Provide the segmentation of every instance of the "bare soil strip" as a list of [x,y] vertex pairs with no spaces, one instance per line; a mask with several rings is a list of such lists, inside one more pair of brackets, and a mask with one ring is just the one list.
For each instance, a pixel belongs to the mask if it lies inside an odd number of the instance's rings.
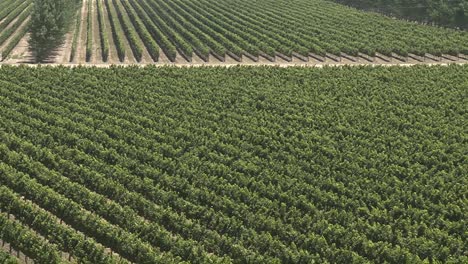
[[[125,49],[126,50],[124,64],[129,64],[138,63],[135,58],[126,34],[125,33],[123,29],[124,28],[119,18],[117,17],[116,16],[116,21],[121,24],[122,34],[123,38],[122,38]],[[118,10],[117,12],[118,6],[116,0],[111,0],[113,1],[109,1],[109,5],[114,5],[114,6],[118,15]],[[129,16],[128,15],[125,11],[125,15]],[[133,24],[130,25],[133,27]]]
[[[64,42],[55,52],[55,58],[52,58],[53,61],[57,63],[68,63],[69,61],[70,56],[71,52],[71,44],[73,36],[73,30],[72,32],[65,35]],[[75,24],[77,23],[72,23]]]
[[[131,29],[135,32],[137,37],[137,41],[141,43],[143,49],[141,62],[139,63],[154,63],[154,62],[149,53],[143,41],[138,33],[138,32],[133,24],[133,22],[129,16],[126,10],[124,9],[122,14],[130,21],[131,21],[130,25]],[[136,63],[136,60],[133,55],[130,45],[127,39],[126,39],[125,43],[126,43],[129,53],[128,51],[127,56],[128,58],[131,52],[131,56]],[[162,53],[162,51],[160,48],[160,53]],[[121,1],[119,0],[113,0],[116,1]],[[126,1],[128,0],[123,0]]]
[[0,68],[2,65],[19,66],[23,65],[31,67],[46,66],[57,67],[61,66],[76,67],[86,67],[109,68],[114,66],[131,67],[145,67],[149,66],[160,67],[168,67],[166,66],[186,68],[195,67],[223,67],[252,66],[262,67],[267,66],[284,68],[289,67],[309,67],[313,68],[334,67],[359,66],[377,67],[382,66],[384,67],[393,66],[409,67],[418,65],[435,66],[447,66],[455,64],[460,65],[464,65],[468,64],[468,60],[461,60],[457,61],[427,62],[421,62],[413,63],[415,62],[387,63],[362,63],[362,62],[350,64],[344,63],[293,63],[295,62],[281,64],[275,63],[268,63],[264,64],[260,63],[255,63],[237,62],[232,64],[223,62],[217,63],[187,63],[183,64],[167,63],[151,63],[147,64],[143,63],[131,63],[109,64],[82,64],[78,63],[62,64],[45,64],[23,63],[14,63],[8,62],[0,63]]
[[102,6],[104,18],[107,30],[106,30],[105,34],[107,34],[107,36],[109,43],[109,52],[108,63],[119,64],[121,63],[118,56],[116,47],[113,36],[111,26],[112,28],[112,24],[110,22],[108,13],[107,6],[103,0]]
[[[8,44],[14,36],[15,36],[17,32],[15,32],[1,45],[0,46],[0,51],[2,51]],[[20,14],[14,20],[9,23],[5,29],[6,30],[7,30],[17,23],[19,18]],[[30,19],[30,17],[26,18],[17,30],[17,31],[22,29],[27,23]]]
[[[1,63],[10,64],[29,64],[34,63],[34,59],[31,52],[29,48],[29,33],[28,33],[20,40],[18,44],[11,52],[8,56],[8,58],[3,62]],[[20,29],[27,25],[29,18],[20,26]],[[6,42],[10,42],[12,38],[11,38]]]
[[[22,252],[11,247],[11,255],[17,257],[21,264],[22,263],[34,263],[34,260],[28,257]],[[70,254],[69,253],[64,251],[60,251],[61,258],[64,260],[68,260],[70,256]],[[39,237],[45,240],[45,241],[49,241],[48,239],[44,237],[44,236],[35,230],[34,229],[28,228],[29,230],[33,232]],[[11,220],[19,223],[22,224],[21,222],[16,219],[15,215],[11,214],[8,214],[8,218]],[[10,247],[9,243],[5,242],[5,245],[3,245],[3,250],[5,250],[8,252],[10,251]],[[0,241],[0,246],[4,243],[1,239]],[[54,217],[59,224],[59,219]],[[28,200],[28,201],[32,203],[32,201]]]
[[[13,248],[9,243],[4,241],[0,239],[0,250],[10,254],[11,255],[17,258],[18,262],[22,264],[27,264],[25,263],[31,264],[29,263],[34,263],[34,261],[26,256],[24,253]],[[28,260],[26,263],[26,258],[28,258]]]
[[93,38],[93,53],[91,58],[91,62],[92,64],[101,63],[103,62],[102,55],[102,50],[100,34],[100,30],[97,12],[97,5],[96,0],[87,0],[92,2],[92,11],[93,20],[92,24]]
[[74,62],[76,63],[81,62],[85,62],[86,58],[86,43],[87,23],[87,5],[84,0],[83,2],[81,12],[81,23],[78,42],[77,44],[77,48],[75,57]]

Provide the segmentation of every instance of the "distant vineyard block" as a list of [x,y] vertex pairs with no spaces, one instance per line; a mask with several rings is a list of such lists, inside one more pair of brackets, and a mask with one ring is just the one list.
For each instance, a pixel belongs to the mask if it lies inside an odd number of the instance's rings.
[[[168,60],[172,63],[180,63],[192,62],[194,53],[205,62],[209,62],[209,54],[224,63],[226,54],[241,63],[243,55],[258,63],[266,61],[280,63],[291,62],[294,58],[307,63],[311,60],[324,62],[327,56],[330,61],[341,62],[341,57],[345,58],[344,63],[357,62],[363,60],[375,63],[373,52],[385,54],[395,53],[405,55],[409,53],[422,55],[435,50],[443,54],[455,54],[460,51],[468,51],[468,32],[451,30],[437,27],[425,26],[364,12],[320,0],[298,0],[291,2],[287,0],[259,0],[255,1],[241,0],[228,0],[224,1],[210,0],[176,0],[172,1],[160,0],[82,0],[83,12],[78,12],[78,23],[72,23],[69,34],[74,36],[70,46],[67,41],[63,52],[70,55],[70,63],[83,63],[89,60],[91,64],[110,63],[164,63]],[[23,26],[30,16],[33,0],[0,0],[0,47],[5,46],[4,42],[13,36],[18,42],[13,43],[10,51],[15,54],[14,48],[22,38],[16,39],[17,34],[24,36]],[[10,53],[3,50],[3,60]],[[382,42],[375,39],[377,35],[381,36]],[[347,22],[343,23],[343,17],[348,17]],[[308,52],[319,56],[307,56]],[[394,57],[404,61],[402,57]],[[165,58],[159,62],[160,56]]]

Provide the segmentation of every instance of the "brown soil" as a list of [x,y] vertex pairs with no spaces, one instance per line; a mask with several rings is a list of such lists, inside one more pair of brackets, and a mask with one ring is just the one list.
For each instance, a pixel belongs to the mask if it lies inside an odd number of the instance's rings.
[[110,22],[107,7],[104,0],[102,0],[102,5],[104,16],[106,28],[106,32],[109,43],[109,52],[108,63],[119,64],[120,62],[118,56],[117,51],[113,37],[112,32],[112,26]]
[[94,64],[103,62],[102,55],[102,48],[101,44],[100,31],[98,18],[97,9],[97,4],[96,0],[89,0],[87,1],[92,1],[92,13],[91,13],[93,17],[92,27],[93,37],[93,51],[92,56],[90,62]]
[[50,59],[56,63],[61,63],[65,64],[70,62],[69,61],[71,50],[71,45],[73,34],[72,32],[65,35],[65,39],[63,44],[55,51],[55,56]]
[[77,48],[75,56],[74,63],[85,63],[86,57],[86,43],[87,23],[87,6],[86,1],[83,1],[81,12],[81,18],[80,31],[78,35],[79,37],[77,44]]
[[34,59],[30,51],[29,46],[29,34],[26,34],[20,41],[17,46],[13,49],[9,56],[9,58],[4,62],[7,64],[25,64],[34,63]]
[[[133,52],[131,48],[128,40],[126,36],[126,34],[124,34],[124,32],[122,32],[123,40],[126,52],[126,54],[125,59],[123,63],[128,64],[136,64],[137,62],[135,58],[134,57]],[[109,5],[113,5],[118,0],[109,0]],[[120,20],[116,17],[115,19],[120,23]],[[117,12],[117,5],[114,6]],[[123,29],[121,30],[123,31]]]
[[195,53],[193,53],[192,58],[192,63],[195,64],[204,64],[207,63],[202,60],[204,59],[202,59]]
[[[0,51],[4,49],[15,35],[15,33],[8,38],[8,39],[4,41],[2,45],[0,45]],[[16,18],[8,24],[5,30],[7,30],[12,27],[12,26],[18,22],[19,17]],[[23,28],[30,19],[31,18],[28,18],[20,25],[19,29]]]
[[[68,64],[72,65],[81,64],[85,64],[86,52],[87,18],[87,1],[92,1],[93,31],[93,54],[89,65],[105,64],[103,66],[114,64],[125,65],[135,64],[142,65],[152,64],[159,65],[195,66],[204,65],[222,66],[245,65],[308,66],[321,67],[325,65],[335,66],[344,65],[402,65],[425,64],[433,65],[438,64],[461,63],[467,63],[468,59],[465,60],[456,58],[448,59],[444,58],[440,61],[438,61],[427,58],[423,62],[409,57],[407,61],[401,61],[393,58],[389,61],[376,57],[372,62],[358,56],[357,61],[344,57],[338,62],[328,58],[323,62],[309,56],[309,61],[305,61],[293,56],[291,61],[289,62],[277,56],[274,62],[260,56],[258,61],[254,61],[246,56],[242,56],[242,61],[238,62],[227,54],[224,63],[210,54],[208,63],[204,61],[194,53],[192,57],[192,62],[188,62],[185,58],[178,54],[175,62],[171,62],[161,49],[158,62],[153,61],[146,48],[143,49],[142,60],[139,64],[136,62],[128,40],[121,31],[126,52],[125,62],[119,62],[118,56],[113,37],[107,8],[103,0],[85,0],[81,9],[80,28],[78,35],[77,49],[74,61],[69,63],[73,35],[74,31],[72,30],[67,34],[65,43],[55,51],[54,57],[50,59],[51,64]],[[107,63],[102,62],[102,54],[97,13],[97,5],[96,1],[103,1],[102,5],[106,27],[106,32],[108,39],[110,48],[109,53],[109,59]],[[10,57],[2,64],[11,64],[20,63],[24,64],[33,63],[32,57],[29,51],[27,43],[27,35],[20,42],[16,48],[11,52]],[[110,0],[110,6],[115,2],[121,4],[123,0]],[[5,47],[11,38],[0,46],[0,50]],[[11,27],[17,20],[17,18],[6,27]],[[128,18],[128,14],[124,11],[124,15]],[[137,40],[142,44],[142,39]],[[119,19],[116,17],[117,22],[120,23]],[[133,28],[133,24],[129,25]]]
[[[171,62],[164,52],[160,48],[159,57],[158,64],[171,64]],[[178,55],[177,57],[179,57]]]

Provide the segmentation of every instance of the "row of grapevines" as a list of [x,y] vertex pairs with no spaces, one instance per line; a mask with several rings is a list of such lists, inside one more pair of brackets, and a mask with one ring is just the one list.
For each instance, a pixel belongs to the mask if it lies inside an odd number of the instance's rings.
[[253,37],[244,33],[244,31],[232,25],[231,21],[227,20],[222,17],[218,16],[214,16],[211,14],[206,12],[206,8],[199,8],[194,5],[190,5],[190,3],[185,4],[181,2],[179,6],[180,6],[186,10],[192,10],[199,15],[199,19],[205,23],[209,27],[215,30],[230,40],[237,44],[245,51],[257,57],[259,54],[258,41]]
[[140,263],[174,263],[174,260],[169,255],[160,253],[130,233],[120,228],[114,226],[98,217],[93,213],[83,209],[76,203],[58,194],[49,188],[41,185],[29,176],[14,169],[11,166],[4,163],[0,163],[0,181],[5,185],[22,195],[61,218],[64,222],[68,223],[78,230],[93,236],[99,242],[107,246],[112,248],[122,256],[132,261]]
[[[458,95],[466,80],[464,65],[447,67],[303,69],[251,68],[176,69],[170,68],[113,68],[109,69],[79,68],[72,71],[52,68],[26,69],[8,67],[0,69],[2,105],[2,125],[5,129],[4,161],[21,173],[32,175],[57,192],[75,201],[83,208],[141,238],[141,230],[124,222],[118,212],[139,223],[140,216],[174,234],[181,241],[191,240],[203,246],[191,255],[187,250],[166,249],[185,260],[204,263],[210,253],[240,262],[273,263],[348,262],[420,262],[424,259],[463,262],[462,209],[462,187],[466,181],[457,162],[462,152],[461,143],[463,111],[440,112],[438,108],[460,109],[464,102]],[[103,198],[118,209],[127,206],[132,210],[113,211],[102,202],[89,203]],[[452,80],[454,85],[440,85]],[[220,81],[225,89],[219,90]]]
[[[50,244],[33,231],[17,222],[14,220],[10,219],[8,214],[2,212],[0,215],[0,237],[2,240],[7,242],[14,248],[21,251],[29,257],[35,260],[36,263],[44,264],[53,263],[60,263],[60,259],[59,252],[55,246]],[[0,163],[0,171],[2,165]]]
[[12,256],[6,252],[2,251],[0,251],[0,263],[9,264],[17,264],[19,263],[18,259],[13,256]]
[[121,26],[116,12],[111,0],[105,0],[108,15],[111,26],[112,34],[115,46],[120,62],[122,62],[125,60],[126,52],[124,41],[123,31]]
[[31,23],[28,19],[28,21],[24,23],[20,29],[16,31],[14,36],[10,39],[7,45],[3,47],[3,50],[1,50],[1,56],[0,56],[4,61],[11,52],[13,50],[29,31],[29,30]]
[[8,15],[4,20],[0,20],[0,32],[4,32],[6,28],[10,25],[10,23],[22,14],[21,16],[23,16],[25,14],[29,15],[30,13],[30,8],[31,2],[29,1],[27,1],[25,2],[17,7],[17,8],[10,13]]
[[[93,177],[84,182],[80,182],[84,184],[86,183],[89,186],[90,183],[93,183],[94,188],[99,188],[97,189],[102,190],[98,192],[104,192],[108,190],[112,189],[118,186],[113,187],[111,184],[110,186],[108,181],[106,181],[101,175],[101,179],[99,180],[95,177],[99,176],[97,175],[90,174],[89,177]],[[66,165],[62,163],[57,167],[60,168],[67,168],[68,173],[66,174],[70,174],[70,164]],[[142,188],[146,184],[149,182],[145,181],[147,182],[142,182],[138,185]],[[117,196],[117,197],[121,197],[122,193],[121,191],[117,191],[115,192]],[[71,187],[63,187],[65,190],[74,189]],[[141,210],[138,208],[146,208],[149,206],[140,206],[136,209]],[[62,185],[66,186],[63,184],[65,183],[60,183],[56,181],[59,187]],[[60,134],[63,135],[67,135],[67,133],[59,132],[58,135]],[[62,153],[61,156],[69,156],[69,154]],[[105,157],[109,154],[103,153],[103,158],[107,158]],[[40,132],[35,132],[39,139]],[[11,127],[15,127],[15,125],[10,124],[7,126]],[[134,186],[136,184],[135,179],[132,180]],[[128,179],[123,182],[127,182],[127,186],[130,179]],[[95,166],[98,168],[102,167],[102,165],[98,165],[100,166]],[[108,174],[109,172],[105,171],[107,172],[103,172],[103,174]],[[147,232],[138,232],[140,233],[147,234]],[[36,123],[31,121],[30,125],[31,124],[35,124]],[[83,172],[81,172],[82,177],[84,177]],[[75,179],[80,181],[80,178]],[[148,210],[145,214],[145,215],[148,214]],[[194,249],[194,246],[189,247]],[[183,248],[178,249],[183,251]],[[129,177],[127,175],[124,179]],[[142,191],[144,193],[144,189],[141,189]],[[64,142],[69,142],[68,140]],[[16,145],[17,143],[13,144]],[[83,157],[80,158],[83,159]],[[108,160],[108,159],[110,158],[105,159]],[[81,193],[83,192],[78,192]],[[147,195],[150,193],[146,194]]]
[[[190,192],[191,192],[191,190],[187,191]],[[50,111],[52,110],[47,110]],[[198,210],[200,210],[199,208]],[[49,122],[50,122],[50,121],[49,120]],[[196,192],[195,191],[195,193],[196,193]]]
[[70,62],[74,61],[76,54],[81,27],[81,10],[77,10],[77,12],[75,16],[75,25],[74,30],[72,43],[70,56],[69,61]]
[[[153,196],[149,194],[153,193],[157,190],[155,190],[149,191],[152,189],[146,189],[144,188],[145,184],[145,182],[141,182],[141,183],[139,188],[143,188],[145,189],[140,189],[143,194],[144,192],[147,197],[159,197],[162,195],[155,195]],[[171,201],[169,200],[177,199],[176,194],[172,194],[170,199],[169,196],[167,200]],[[104,152],[102,155],[101,159],[105,159],[105,160],[109,161],[107,157],[106,159],[107,154]],[[60,135],[65,135],[68,133],[65,133],[61,132],[54,136],[56,137]],[[135,184],[136,184],[135,179],[132,181],[134,185]],[[46,110],[50,112],[54,112],[54,111],[50,109],[51,110]],[[234,254],[240,254],[235,252],[237,251],[233,251]],[[208,214],[206,217],[202,217],[205,218],[209,217],[209,215]],[[103,173],[107,174],[110,172],[104,172]],[[98,166],[96,167],[100,168],[103,166]],[[46,122],[50,122],[52,120],[50,120]],[[103,185],[103,188],[107,188],[109,187],[104,187]],[[64,142],[69,142],[68,140]],[[94,150],[93,153],[96,153]],[[131,155],[134,156],[134,154]],[[127,188],[129,187],[128,185]],[[147,188],[150,186],[146,187]],[[136,187],[131,187],[134,188]]]
[[92,0],[88,0],[87,3],[87,25],[86,44],[86,62],[90,62],[91,58],[93,54],[93,9]]
[[24,10],[24,6],[23,8],[19,8],[25,5],[26,5],[27,2],[30,3],[30,1],[22,0],[21,1],[9,0],[10,1],[5,1],[4,5],[1,10],[0,13],[0,21],[4,20],[5,19],[9,16],[10,13],[20,10]]
[[[192,24],[200,30],[204,32],[208,35],[214,40],[220,43],[229,51],[238,56],[242,56],[242,49],[235,43],[234,43],[218,32],[212,29],[212,28],[200,21],[201,16],[195,13],[191,13],[185,9],[181,8],[171,1],[165,3],[173,9],[173,11],[178,13],[186,19]],[[215,52],[224,57],[225,53],[220,54],[217,52]]]
[[213,9],[213,13],[219,14],[223,14],[230,17],[226,21],[234,21],[240,23],[239,28],[244,28],[246,32],[249,32],[250,39],[253,36],[257,36],[255,42],[257,42],[259,47],[259,51],[257,51],[253,54],[257,54],[260,50],[271,56],[275,56],[277,51],[284,54],[291,55],[288,49],[286,49],[284,43],[291,44],[290,35],[286,38],[278,34],[274,28],[266,27],[268,29],[264,29],[261,27],[265,27],[265,22],[260,20],[260,17],[256,17],[254,20],[244,15],[242,9],[234,13],[225,10],[225,5],[217,6],[217,3],[201,2],[205,5]]
[[103,61],[106,62],[108,61],[109,53],[109,42],[107,36],[107,26],[105,20],[105,18],[102,5],[102,1],[98,0],[99,1],[96,1],[97,4],[96,9],[97,7],[98,19],[100,36],[102,57]]
[[[277,38],[279,36],[275,36],[272,38],[268,35],[271,31],[265,31],[260,26],[256,26],[257,20],[250,19],[244,16],[244,18],[240,12],[237,12],[234,14],[221,8],[214,4],[204,5],[210,9],[226,17],[225,19],[231,23],[235,26],[242,29],[247,33],[246,37],[251,42],[257,43],[257,45],[261,51],[271,56],[275,56],[275,48],[279,47],[282,40]],[[268,41],[261,41],[262,38]],[[262,24],[261,21],[257,23]],[[199,3],[207,4],[203,2]]]
[[[98,244],[92,239],[87,237],[68,226],[60,223],[58,219],[43,209],[21,197],[5,186],[0,186],[0,207],[2,211],[15,215],[17,219],[37,232],[50,242],[56,244],[60,250],[67,252],[72,256],[83,262],[102,263],[119,263],[118,259],[113,259],[105,250],[103,246]],[[124,263],[124,261],[119,262]]]
[[[172,61],[175,61],[177,53],[176,46],[180,48],[183,55],[190,59],[191,59],[192,55],[192,49],[190,45],[189,45],[177,35],[173,34],[173,30],[166,25],[152,9],[146,9],[141,6],[137,1],[132,1],[131,3],[136,10],[131,10],[137,12],[139,16],[141,16],[145,23],[151,31],[155,39],[156,39],[168,58]],[[171,38],[175,44],[172,44],[169,38]]]
[[[92,193],[81,185],[71,182],[67,179],[58,177],[49,171],[49,168],[42,167],[41,174],[50,176],[50,178],[44,178],[38,179],[40,182],[53,188],[62,195],[79,203],[95,213],[107,219],[114,224],[118,225],[133,233],[138,234],[141,239],[150,243],[155,247],[159,247],[166,250],[170,250],[177,255],[186,258],[191,254],[191,250],[198,247],[191,242],[181,240],[173,241],[174,236],[157,225],[146,221],[127,208],[123,208],[113,202],[106,202],[106,198]],[[12,137],[3,137],[10,147],[16,147],[16,149],[10,149],[12,153],[20,151],[43,163],[56,170],[62,170],[61,167],[55,167],[47,161],[59,159],[50,154],[50,152],[40,150],[31,145],[25,144],[19,140]],[[68,169],[63,173],[69,174],[80,173],[78,167],[68,163],[63,163],[61,166]],[[84,184],[88,182],[95,182],[99,185],[102,180],[98,182],[96,178],[87,179],[87,181],[83,181],[82,178],[75,178],[69,177],[73,180],[77,180],[79,184]],[[28,164],[14,166],[20,168],[26,172],[32,173],[32,167]],[[213,257],[203,255],[204,259],[200,258],[201,263],[212,262]],[[109,190],[108,183],[98,187],[102,190]],[[0,150],[5,157],[9,155],[5,150]],[[9,162],[9,158],[5,158],[5,162]],[[34,166],[41,167],[37,162]],[[74,168],[75,172],[71,173]],[[18,153],[17,155],[23,155]]]
[[17,14],[13,17],[18,19],[6,29],[1,30],[0,37],[0,45],[2,45],[6,41],[13,35],[14,35],[21,26],[25,26],[22,24],[27,20],[30,15],[31,8],[30,6],[25,9],[27,10],[21,10],[24,11],[21,15],[17,16]]
[[[148,18],[142,18],[136,15],[135,10],[131,7],[127,1],[124,1],[120,3],[120,8],[124,9],[121,5],[124,4],[127,9],[127,13],[130,19],[135,27],[154,62],[159,60],[159,55],[160,51],[155,39],[163,42],[165,37],[161,34],[157,35],[159,37],[152,37],[151,32],[156,32],[159,30],[154,27],[146,28],[143,21],[148,22]],[[174,51],[173,57],[169,57],[175,59],[176,55]],[[168,46],[163,46],[166,47]]]
[[217,53],[218,55],[225,54],[225,48],[220,44],[204,33],[190,23],[176,12],[171,12],[170,7],[161,2],[149,0],[150,1],[140,1],[140,4],[146,9],[149,14],[154,14],[153,10],[159,10],[158,14],[161,18],[166,23],[172,27],[177,30],[177,32],[190,42],[194,47],[195,52],[197,52],[200,57],[206,61],[209,59],[210,48],[214,53]]
[[131,49],[135,58],[139,62],[142,58],[143,46],[129,18],[127,13],[123,9],[120,2],[117,0],[108,0],[112,1],[113,5],[111,7],[111,12],[116,14],[121,24],[121,26],[129,43]]

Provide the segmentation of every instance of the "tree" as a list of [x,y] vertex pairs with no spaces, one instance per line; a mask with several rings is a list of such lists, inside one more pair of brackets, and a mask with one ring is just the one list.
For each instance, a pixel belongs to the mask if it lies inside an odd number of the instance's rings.
[[77,7],[81,0],[35,0],[33,11],[31,17],[32,22],[31,25],[30,47],[37,61],[40,62],[44,61],[56,47],[63,43],[65,33],[67,32],[70,21],[74,21],[69,18],[74,16]]

